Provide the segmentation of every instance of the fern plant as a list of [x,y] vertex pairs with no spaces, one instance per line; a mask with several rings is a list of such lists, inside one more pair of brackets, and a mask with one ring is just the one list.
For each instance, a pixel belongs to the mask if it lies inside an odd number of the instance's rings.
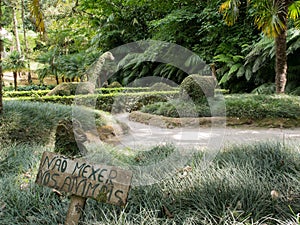
[[[220,54],[214,57],[215,61],[223,65],[217,71],[220,77],[219,82],[221,84],[228,82],[234,77],[239,78],[244,77],[248,81],[253,80],[257,88],[253,90],[256,93],[268,93],[275,88],[268,83],[274,81],[274,70],[273,72],[276,51],[275,48],[274,39],[268,37],[262,34],[259,41],[251,45],[245,45],[242,51],[246,56],[227,54]],[[296,57],[300,50],[300,31],[294,28],[288,29],[287,38],[288,70],[288,79],[287,92],[290,92],[300,84],[300,80],[298,71],[300,70],[299,62],[299,58]]]

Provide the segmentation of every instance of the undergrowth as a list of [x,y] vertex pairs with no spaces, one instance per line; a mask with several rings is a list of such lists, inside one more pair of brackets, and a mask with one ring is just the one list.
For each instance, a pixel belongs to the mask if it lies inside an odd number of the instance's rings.
[[[123,208],[102,203],[89,199],[86,206],[81,224],[110,224],[128,224],[231,224],[299,224],[300,201],[300,164],[299,149],[295,146],[286,146],[276,143],[262,143],[250,145],[228,147],[218,154],[212,163],[203,168],[201,156],[196,155],[191,159],[188,170],[184,173],[178,172],[158,183],[146,186],[133,186],[130,192],[127,205]],[[13,144],[0,149],[0,191],[2,195],[0,201],[0,224],[12,224],[17,225],[30,224],[63,224],[70,199],[68,194],[58,195],[49,188],[41,187],[34,183],[36,172],[42,152],[51,149],[37,145]],[[149,149],[156,154],[142,154],[151,162],[155,162],[161,158],[161,154],[166,156],[174,150],[174,146],[167,145]],[[118,157],[128,158],[127,163],[138,165],[137,158],[141,153],[128,150]],[[114,148],[105,147],[96,149],[93,157],[99,154],[114,157]],[[275,197],[271,195],[272,190],[279,194]]]

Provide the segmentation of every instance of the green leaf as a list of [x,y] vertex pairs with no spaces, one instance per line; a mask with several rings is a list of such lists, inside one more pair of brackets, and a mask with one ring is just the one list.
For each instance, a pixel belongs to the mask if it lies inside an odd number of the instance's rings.
[[236,75],[237,75],[238,78],[243,76],[245,72],[245,67],[243,66],[241,66],[238,71]]
[[239,70],[240,67],[243,67],[243,65],[239,63],[238,64],[234,64],[230,69],[228,73],[228,75],[232,75],[234,73],[238,70]]
[[245,76],[247,81],[249,81],[250,80],[252,76],[252,72],[251,69],[247,68],[245,72]]

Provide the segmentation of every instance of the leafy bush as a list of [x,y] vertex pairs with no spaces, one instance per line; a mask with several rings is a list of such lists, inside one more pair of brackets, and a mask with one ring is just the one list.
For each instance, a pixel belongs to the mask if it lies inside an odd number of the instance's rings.
[[276,87],[275,88],[275,83],[266,83],[262,85],[261,85],[253,90],[251,93],[256,94],[271,94],[275,93]]
[[246,94],[242,95],[227,95],[225,96],[227,116],[231,117],[248,118],[258,119],[269,118],[285,118],[300,119],[300,110],[299,112],[300,104],[300,99],[296,97],[285,95],[255,95]]
[[187,95],[190,98],[194,101],[197,101],[202,98],[209,97],[213,97],[216,84],[216,83],[213,77],[207,76],[202,76],[198,74],[192,74],[185,78],[182,82],[180,86],[180,90],[181,94],[183,97]]
[[300,96],[300,87],[299,87],[297,88],[296,88],[290,92],[291,95],[295,95]]

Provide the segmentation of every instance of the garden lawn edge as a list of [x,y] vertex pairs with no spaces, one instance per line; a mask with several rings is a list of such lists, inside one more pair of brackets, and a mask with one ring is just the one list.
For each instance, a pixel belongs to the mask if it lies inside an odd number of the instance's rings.
[[167,117],[159,115],[155,115],[138,111],[134,111],[129,114],[129,119],[130,121],[142,123],[163,128],[188,127],[210,127],[212,123],[215,125],[225,126],[224,125],[225,122],[227,126],[241,126],[256,127],[279,128],[293,128],[300,127],[300,119],[282,118],[265,118],[257,120],[249,118],[227,117],[208,117],[190,118],[186,117],[182,118],[177,118]]

